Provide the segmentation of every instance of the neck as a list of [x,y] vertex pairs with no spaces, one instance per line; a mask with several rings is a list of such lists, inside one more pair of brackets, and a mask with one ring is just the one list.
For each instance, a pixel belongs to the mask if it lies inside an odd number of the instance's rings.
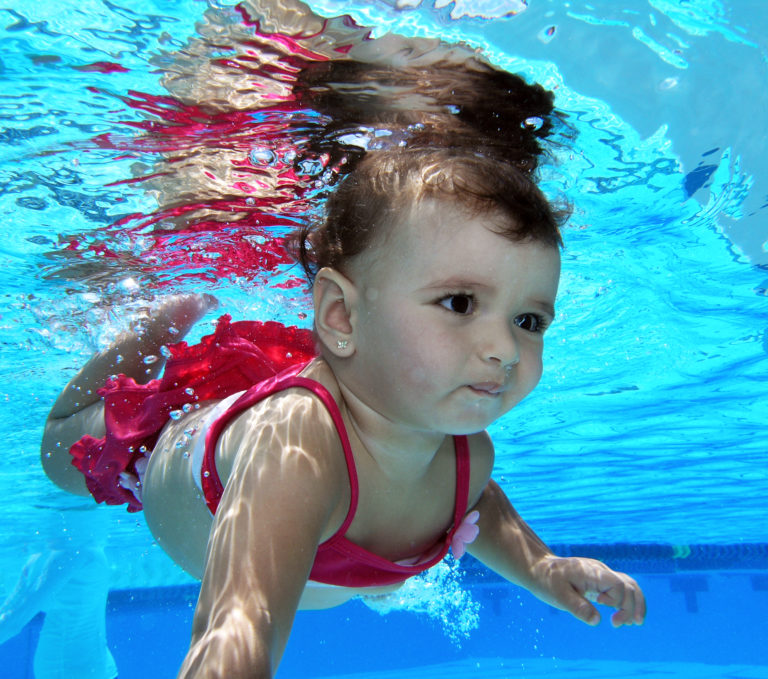
[[373,408],[342,382],[337,381],[342,396],[340,405],[351,427],[350,438],[357,439],[361,448],[381,470],[388,477],[403,480],[415,480],[420,478],[426,473],[446,439],[446,435],[441,432],[417,430],[392,421]]

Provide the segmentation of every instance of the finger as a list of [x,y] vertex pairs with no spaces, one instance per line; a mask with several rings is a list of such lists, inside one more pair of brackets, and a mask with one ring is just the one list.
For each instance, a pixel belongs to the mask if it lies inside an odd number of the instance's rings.
[[599,612],[590,602],[586,597],[574,589],[569,587],[566,591],[561,592],[559,607],[571,613],[574,617],[591,626],[595,626],[599,624],[601,617]]
[[622,625],[642,624],[645,614],[645,600],[641,590],[635,581],[630,578],[626,578],[626,582],[622,582],[620,586],[615,586],[610,590],[602,593],[598,598],[598,602],[618,609],[611,619],[613,626],[618,627]]

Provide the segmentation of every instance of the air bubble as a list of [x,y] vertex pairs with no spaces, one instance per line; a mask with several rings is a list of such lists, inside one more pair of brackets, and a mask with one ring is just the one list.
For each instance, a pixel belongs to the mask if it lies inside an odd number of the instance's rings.
[[190,396],[194,394],[194,389],[191,387],[186,387],[184,391],[187,395],[191,395]]
[[314,176],[322,173],[324,167],[321,161],[314,159],[305,159],[298,164],[298,168],[299,174]]
[[178,421],[183,415],[184,414],[182,410],[174,410],[169,413],[170,418],[176,421]]
[[522,125],[523,128],[534,130],[540,130],[544,123],[543,119],[537,116],[533,116],[525,119]]
[[185,403],[182,407],[183,412],[185,413],[189,413],[192,409],[192,405],[188,403]]
[[143,363],[147,365],[149,365],[153,364],[159,360],[158,356],[152,355],[148,355],[143,358]]
[[124,359],[122,355],[117,355],[116,359],[116,363],[118,364],[122,362]]
[[160,348],[160,352],[163,357],[167,358],[171,358],[172,355],[170,350],[166,345],[162,345]]
[[264,147],[257,147],[252,149],[249,155],[249,158],[252,164],[257,165],[272,165],[277,159],[276,154],[268,148]]

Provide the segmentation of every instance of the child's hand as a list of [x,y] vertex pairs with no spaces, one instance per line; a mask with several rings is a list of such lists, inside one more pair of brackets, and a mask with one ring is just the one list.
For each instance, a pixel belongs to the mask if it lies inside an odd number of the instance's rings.
[[539,560],[533,568],[534,586],[530,590],[542,600],[560,609],[565,610],[589,625],[598,625],[601,615],[589,601],[595,602],[618,609],[610,618],[614,627],[643,623],[646,611],[645,599],[639,586],[632,578],[623,573],[615,572],[599,561],[585,558],[562,558],[549,555]]

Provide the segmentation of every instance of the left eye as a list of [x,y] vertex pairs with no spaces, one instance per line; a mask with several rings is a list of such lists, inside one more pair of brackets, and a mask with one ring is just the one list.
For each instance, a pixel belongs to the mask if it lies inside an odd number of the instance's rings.
[[515,318],[514,322],[519,327],[530,332],[543,332],[545,325],[540,317],[534,314],[521,314]]
[[448,310],[461,315],[469,315],[474,311],[475,303],[474,296],[467,294],[452,294],[438,301],[441,306]]

